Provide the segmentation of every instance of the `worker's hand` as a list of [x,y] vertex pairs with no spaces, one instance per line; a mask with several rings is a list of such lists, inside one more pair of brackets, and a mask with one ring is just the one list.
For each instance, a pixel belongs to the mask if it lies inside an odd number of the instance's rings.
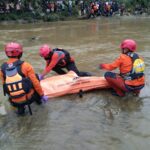
[[100,64],[99,67],[99,69],[105,69],[104,64]]
[[44,103],[46,103],[48,100],[48,96],[44,95],[41,97],[41,101]]
[[38,77],[40,81],[44,79],[44,76],[40,75],[38,75]]

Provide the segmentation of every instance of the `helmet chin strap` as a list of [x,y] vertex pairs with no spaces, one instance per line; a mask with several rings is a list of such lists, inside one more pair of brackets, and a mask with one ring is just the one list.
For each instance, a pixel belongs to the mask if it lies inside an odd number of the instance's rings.
[[49,60],[49,57],[44,57],[45,60]]
[[122,53],[125,54],[126,54],[131,51],[127,49],[122,49]]
[[20,59],[22,56],[22,54],[18,56],[7,56],[10,58],[15,58]]
[[53,53],[54,52],[50,52],[47,57],[44,57],[45,60],[49,60],[51,57]]

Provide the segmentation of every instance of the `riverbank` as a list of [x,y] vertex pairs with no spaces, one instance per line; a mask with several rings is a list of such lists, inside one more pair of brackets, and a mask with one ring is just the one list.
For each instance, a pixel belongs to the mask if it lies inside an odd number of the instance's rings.
[[21,24],[28,23],[45,22],[50,22],[59,21],[70,20],[78,18],[78,11],[76,8],[72,9],[71,15],[67,10],[66,10],[59,12],[46,13],[42,12],[25,12],[17,13],[19,12],[8,13],[4,13],[0,14],[0,23],[7,23],[5,22],[14,23],[23,23]]
[[84,18],[72,17],[68,17],[64,19],[63,17],[62,19],[50,20],[46,21],[41,19],[37,20],[38,19],[26,20],[22,19],[14,20],[8,20],[0,21],[0,24],[2,25],[13,24],[17,24],[15,23],[20,24],[27,24],[34,23],[32,24],[37,23],[51,22],[64,21],[68,21],[82,19]]
[[[77,16],[63,17],[59,17],[56,15],[54,16],[50,16],[43,20],[44,19],[37,19],[31,18],[33,19],[29,18],[31,19],[24,19],[8,20],[1,20],[0,23],[1,25],[14,24],[23,24],[34,23],[32,24],[37,23],[35,24],[39,23],[50,22],[65,21],[77,20],[94,19],[99,18],[103,18],[106,16],[98,16],[94,18],[87,18],[87,16]],[[122,18],[138,18],[136,17],[143,18],[150,18],[150,14],[149,16],[147,13],[146,13],[139,15],[125,14],[122,16],[119,15],[121,14],[116,14],[110,17],[106,17],[108,18],[112,18],[114,17],[117,18],[115,17]]]

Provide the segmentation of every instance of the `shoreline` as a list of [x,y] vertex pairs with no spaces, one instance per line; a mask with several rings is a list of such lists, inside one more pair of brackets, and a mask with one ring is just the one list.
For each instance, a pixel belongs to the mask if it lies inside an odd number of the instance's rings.
[[61,20],[62,19],[50,21],[45,21],[41,19],[37,20],[39,19],[31,19],[30,21],[28,20],[23,19],[13,20],[8,20],[0,21],[0,25],[8,25],[12,24],[13,25],[17,23],[18,24],[37,24],[42,23],[55,22],[64,21],[68,21],[83,20],[89,20],[99,18],[114,18],[112,17],[117,18],[115,17],[120,18],[130,18],[128,19],[133,18],[138,18],[149,19],[150,17],[150,15],[146,14],[140,15],[133,15],[129,14],[131,15],[126,15],[126,14],[122,16],[121,16],[118,14],[115,15],[110,17],[100,16],[96,16],[98,17],[88,19],[86,16],[70,17],[66,17],[65,19]]

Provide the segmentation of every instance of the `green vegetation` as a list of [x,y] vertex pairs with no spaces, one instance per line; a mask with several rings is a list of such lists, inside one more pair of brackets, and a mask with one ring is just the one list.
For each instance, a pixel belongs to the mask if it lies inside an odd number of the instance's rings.
[[150,1],[148,0],[118,0],[119,3],[124,3],[126,8],[126,9],[130,10],[129,9],[133,12],[137,10],[143,9],[142,10],[142,11],[147,13],[150,14]]
[[[60,11],[52,12],[48,12],[46,6],[47,8],[46,0],[5,0],[1,0],[0,3],[0,21],[17,20],[23,20],[28,22],[32,22],[37,20],[50,21],[64,20],[74,18],[78,16],[78,12],[80,7],[76,5],[77,0],[72,0],[72,11],[70,16],[68,9],[69,9],[69,0],[64,0],[63,4],[64,6],[64,8]],[[148,14],[150,14],[150,0],[115,0],[118,2],[119,6],[123,5],[125,7],[125,11],[135,14],[136,11],[138,11],[142,13],[145,12]],[[6,8],[4,12],[3,13],[2,8],[7,6],[7,4],[11,4],[11,2],[14,6],[13,7],[15,8],[12,9],[7,11]],[[57,0],[47,0],[48,3],[52,3],[51,2],[55,3]],[[17,4],[20,4],[20,8],[18,11],[16,8]],[[91,2],[91,0],[82,0],[86,2],[86,4]],[[106,0],[102,0],[100,1],[104,1]],[[4,6],[1,5],[6,5]],[[111,0],[107,0],[109,1]]]
[[137,6],[135,5],[138,5],[144,8],[146,8],[150,7],[150,1],[148,0],[118,0],[121,2],[125,3],[127,7],[132,7],[133,8]]
[[[49,12],[45,2],[45,0],[23,0],[19,1],[22,3],[18,3],[18,0],[3,0],[1,1],[0,2],[0,21],[10,21],[10,20],[14,21],[19,20],[23,20],[29,22],[33,22],[37,20],[49,21],[53,21],[64,20],[76,17],[78,16],[78,10],[76,5],[74,4],[76,3],[72,3],[72,10],[71,15],[69,14],[68,9],[68,1],[66,0],[64,2],[64,9],[60,11],[53,12]],[[13,8],[12,8],[8,10],[4,9],[4,11],[1,10],[1,8],[6,7],[7,4],[11,5],[11,1],[13,4]],[[20,4],[20,10],[17,10],[16,7],[17,4]],[[52,3],[50,2],[54,3],[57,1],[55,0],[50,0],[47,2]],[[1,4],[3,5],[5,6],[1,6]]]

